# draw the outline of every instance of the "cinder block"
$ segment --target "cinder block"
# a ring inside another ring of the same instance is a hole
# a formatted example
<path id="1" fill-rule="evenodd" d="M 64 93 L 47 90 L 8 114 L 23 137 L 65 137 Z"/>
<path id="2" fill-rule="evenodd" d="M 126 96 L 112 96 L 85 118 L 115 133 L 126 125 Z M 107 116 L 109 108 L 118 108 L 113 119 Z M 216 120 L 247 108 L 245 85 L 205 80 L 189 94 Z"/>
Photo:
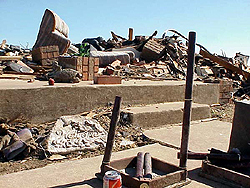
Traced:
<path id="1" fill-rule="evenodd" d="M 121 77 L 117 76 L 113 76 L 101 75 L 103 76 L 98 76 L 94 78 L 94 84 L 121 84 Z"/>

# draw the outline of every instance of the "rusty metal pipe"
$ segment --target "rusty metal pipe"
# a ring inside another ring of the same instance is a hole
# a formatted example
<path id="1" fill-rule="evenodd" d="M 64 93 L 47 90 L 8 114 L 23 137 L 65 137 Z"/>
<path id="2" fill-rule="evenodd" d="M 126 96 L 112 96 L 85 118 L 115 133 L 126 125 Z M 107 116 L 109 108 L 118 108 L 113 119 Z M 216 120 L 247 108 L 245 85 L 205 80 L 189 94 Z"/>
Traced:
<path id="1" fill-rule="evenodd" d="M 144 154 L 145 156 L 144 152 L 138 152 L 137 157 L 136 172 L 136 177 L 140 179 L 143 178 L 143 173 L 144 159 Z"/>
<path id="2" fill-rule="evenodd" d="M 145 171 L 144 172 L 144 178 L 147 178 L 152 179 L 152 161 L 150 153 L 146 152 L 148 153 L 145 153 L 144 160 Z"/>
<path id="3" fill-rule="evenodd" d="M 195 43 L 196 37 L 196 33 L 194 32 L 189 32 L 189 36 L 188 55 L 187 76 L 186 79 L 185 98 L 184 109 L 183 117 L 182 134 L 181 142 L 180 157 L 180 165 L 178 165 L 186 170 L 187 156 L 188 147 L 189 133 L 191 116 L 192 96 L 193 83 L 194 63 Z"/>
<path id="4" fill-rule="evenodd" d="M 116 127 L 117 126 L 120 114 L 121 98 L 122 97 L 116 96 L 111 118 L 110 127 L 109 129 L 107 141 L 104 155 L 101 167 L 101 173 L 104 174 L 104 169 L 103 169 L 105 165 L 109 165 L 110 164 L 110 160 L 113 146 L 115 137 L 115 133 Z"/>

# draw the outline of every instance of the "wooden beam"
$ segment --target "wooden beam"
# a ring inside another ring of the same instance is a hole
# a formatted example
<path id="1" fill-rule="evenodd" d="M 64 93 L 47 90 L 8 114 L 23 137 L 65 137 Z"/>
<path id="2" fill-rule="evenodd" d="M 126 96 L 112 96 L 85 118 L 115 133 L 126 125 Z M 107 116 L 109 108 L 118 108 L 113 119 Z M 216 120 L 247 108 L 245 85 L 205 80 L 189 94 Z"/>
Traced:
<path id="1" fill-rule="evenodd" d="M 200 49 L 200 53 L 204 58 L 208 58 L 212 61 L 217 63 L 227 69 L 238 74 L 243 75 L 246 80 L 250 80 L 250 73 L 241 69 L 238 67 L 230 63 L 219 57 L 215 55 L 213 55 L 209 53 L 202 49 Z"/>

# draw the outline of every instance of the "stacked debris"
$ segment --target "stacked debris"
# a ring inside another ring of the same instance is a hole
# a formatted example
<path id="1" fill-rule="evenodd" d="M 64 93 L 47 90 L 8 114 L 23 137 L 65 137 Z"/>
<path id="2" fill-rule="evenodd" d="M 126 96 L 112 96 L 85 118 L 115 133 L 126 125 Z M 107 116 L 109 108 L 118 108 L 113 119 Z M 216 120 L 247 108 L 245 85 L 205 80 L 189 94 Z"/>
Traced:
<path id="1" fill-rule="evenodd" d="M 80 43 L 72 45 L 68 37 L 69 33 L 69 29 L 67 25 L 57 14 L 50 10 L 46 9 L 41 22 L 40 27 L 35 44 L 31 50 L 26 47 L 21 48 L 20 46 L 8 45 L 4 39 L 0 46 L 0 73 L 31 75 L 42 80 L 54 79 L 55 72 L 54 65 L 61 66 L 60 71 L 56 70 L 56 75 L 61 75 L 54 82 L 77 82 L 85 80 L 99 80 L 103 79 L 107 80 L 99 83 L 122 83 L 119 79 L 116 81 L 106 81 L 109 79 L 113 80 L 117 78 L 126 79 L 173 80 L 184 79 L 186 75 L 187 59 L 188 39 L 183 35 L 177 31 L 172 29 L 165 31 L 161 38 L 156 38 L 157 30 L 151 36 L 135 36 L 133 39 L 133 29 L 129 27 L 129 35 L 128 39 L 118 35 L 111 31 L 111 38 L 106 40 L 101 37 L 91 38 L 86 38 Z M 212 54 L 200 44 L 196 44 L 200 49 L 200 53 L 195 55 L 195 79 L 205 82 L 214 82 L 218 83 L 222 80 L 226 80 L 233 81 L 234 88 L 239 90 L 234 95 L 234 97 L 248 98 L 250 94 L 249 84 L 250 72 L 247 64 L 249 57 L 238 52 L 234 58 L 227 58 L 224 52 L 222 56 Z M 105 75 L 105 77 L 98 79 L 98 75 Z M 74 72 L 73 77 L 78 77 L 72 79 L 72 72 Z M 68 69 L 75 69 L 69 71 Z"/>

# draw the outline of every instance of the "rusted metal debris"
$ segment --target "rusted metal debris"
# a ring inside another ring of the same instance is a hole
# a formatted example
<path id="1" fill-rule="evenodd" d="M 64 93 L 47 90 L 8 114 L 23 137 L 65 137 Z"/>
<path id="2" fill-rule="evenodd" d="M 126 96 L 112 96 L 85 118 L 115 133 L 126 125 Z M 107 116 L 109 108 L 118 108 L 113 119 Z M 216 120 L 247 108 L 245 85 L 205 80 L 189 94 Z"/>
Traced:
<path id="1" fill-rule="evenodd" d="M 189 38 L 188 57 L 188 61 L 187 76 L 186 80 L 185 97 L 184 109 L 183 116 L 182 135 L 181 140 L 181 147 L 180 154 L 181 152 L 180 159 L 180 167 L 184 168 L 186 170 L 187 157 L 188 145 L 189 135 L 191 116 L 192 97 L 193 87 L 193 83 L 194 63 L 194 57 L 195 49 L 196 33 L 194 32 L 190 32 L 189 34 Z"/>

